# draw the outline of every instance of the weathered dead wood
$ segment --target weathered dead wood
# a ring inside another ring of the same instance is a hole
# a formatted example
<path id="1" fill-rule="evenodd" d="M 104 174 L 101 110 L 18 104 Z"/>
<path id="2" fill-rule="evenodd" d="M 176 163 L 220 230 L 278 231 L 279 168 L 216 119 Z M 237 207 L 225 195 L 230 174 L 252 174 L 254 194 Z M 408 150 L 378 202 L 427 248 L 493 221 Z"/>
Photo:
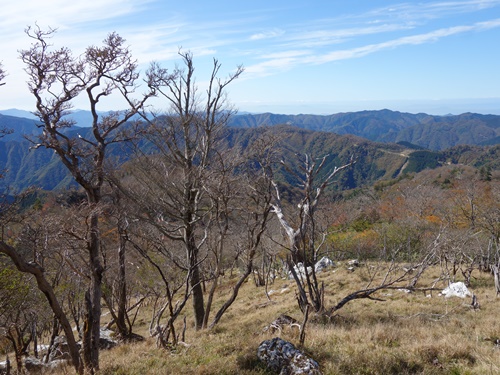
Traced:
<path id="1" fill-rule="evenodd" d="M 494 277 L 494 281 L 496 293 L 496 295 L 497 297 L 500 293 L 500 287 L 499 272 L 499 268 L 497 265 L 493 265 L 491 266 L 491 270 L 493 273 Z"/>
<path id="2" fill-rule="evenodd" d="M 304 345 L 305 337 L 305 328 L 308 320 L 309 314 L 309 305 L 307 305 L 305 309 L 303 322 L 300 328 L 300 336 L 299 343 L 300 341 L 300 346 L 302 346 Z"/>

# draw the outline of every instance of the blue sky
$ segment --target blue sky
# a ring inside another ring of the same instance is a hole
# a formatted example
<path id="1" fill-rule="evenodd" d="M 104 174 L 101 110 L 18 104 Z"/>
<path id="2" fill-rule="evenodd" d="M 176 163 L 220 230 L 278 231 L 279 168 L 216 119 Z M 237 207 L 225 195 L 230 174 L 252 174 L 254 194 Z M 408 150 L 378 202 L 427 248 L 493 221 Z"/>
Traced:
<path id="1" fill-rule="evenodd" d="M 385 108 L 415 113 L 422 112 L 437 114 L 472 112 L 500 114 L 500 0 L 382 1 L 378 0 L 308 1 L 255 0 L 247 2 L 214 0 L 210 1 L 128 0 L 101 0 L 97 2 L 86 0 L 47 0 L 42 7 L 39 0 L 16 0 L 3 5 L 0 17 L 0 59 L 8 73 L 5 86 L 0 87 L 0 109 L 16 108 L 32 110 L 34 102 L 27 90 L 26 77 L 18 57 L 18 50 L 28 47 L 30 42 L 23 30 L 29 25 L 57 28 L 58 32 L 52 41 L 55 46 L 68 46 L 78 55 L 86 46 L 99 44 L 109 32 L 115 31 L 125 38 L 143 71 L 153 59 L 171 70 L 179 60 L 177 54 L 179 48 L 193 51 L 198 83 L 202 87 L 209 73 L 214 56 L 223 64 L 222 74 L 226 74 L 241 64 L 246 68 L 243 76 L 229 87 L 229 99 L 241 112 L 308 113 L 324 114 Z M 118 104 L 110 100 L 103 109 L 115 109 Z M 77 102 L 75 106 L 85 109 L 83 102 Z"/>

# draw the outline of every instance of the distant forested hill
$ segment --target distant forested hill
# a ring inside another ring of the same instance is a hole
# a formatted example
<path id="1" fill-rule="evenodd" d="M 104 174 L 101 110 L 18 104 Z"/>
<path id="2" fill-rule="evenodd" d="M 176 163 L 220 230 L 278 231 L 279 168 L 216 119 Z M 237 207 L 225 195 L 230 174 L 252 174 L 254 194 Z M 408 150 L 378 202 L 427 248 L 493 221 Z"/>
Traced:
<path id="1" fill-rule="evenodd" d="M 442 150 L 458 145 L 491 145 L 500 144 L 500 116 L 465 113 L 460 115 L 436 116 L 423 113 L 413 114 L 387 110 L 367 111 L 340 113 L 329 115 L 285 115 L 268 113 L 258 114 L 242 114 L 231 117 L 229 126 L 240 128 L 251 128 L 261 126 L 290 125 L 311 130 L 333 132 L 341 135 L 350 134 L 362 137 L 373 141 L 399 143 L 406 142 L 435 151 Z M 36 120 L 25 118 L 3 115 L 1 113 L 22 113 L 22 111 L 9 110 L 0 112 L 0 129 L 4 126 L 13 129 L 18 129 L 23 132 L 32 131 Z M 88 111 L 76 110 L 69 116 L 79 127 L 84 127 L 90 123 L 90 115 Z M 27 112 L 24 117 L 31 115 Z"/>
<path id="2" fill-rule="evenodd" d="M 471 114 L 444 117 L 421 114 L 415 115 L 384 110 L 347 113 L 328 116 L 299 115 L 295 116 L 266 114 L 233 116 L 226 135 L 227 147 L 249 147 L 264 132 L 269 132 L 280 137 L 280 151 L 286 159 L 294 162 L 295 155 L 307 153 L 314 157 L 321 157 L 328 154 L 327 168 L 342 165 L 353 155 L 357 160 L 356 166 L 345 173 L 337 180 L 335 188 L 348 189 L 372 184 L 379 180 L 395 178 L 405 173 L 412 173 L 449 163 L 500 169 L 500 144 L 495 144 L 494 140 L 500 140 L 500 116 L 490 116 Z M 7 128 L 15 131 L 0 139 L 0 172 L 5 177 L 0 180 L 0 185 L 20 190 L 32 185 L 48 190 L 64 188 L 72 184 L 72 179 L 53 152 L 41 148 L 36 150 L 30 149 L 31 144 L 24 139 L 23 134 L 36 135 L 40 130 L 32 119 L 0 115 L 0 129 Z M 121 148 L 114 148 L 111 153 L 119 160 L 128 159 Z M 90 128 L 73 127 L 71 133 L 85 134 Z M 293 183 L 290 176 L 281 170 L 281 180 Z M 480 146 L 489 142 L 492 146 Z"/>
<path id="3" fill-rule="evenodd" d="M 351 134 L 379 142 L 407 142 L 433 150 L 443 150 L 460 144 L 475 145 L 490 145 L 500 143 L 500 115 L 484 115 L 468 113 L 454 116 L 434 116 L 421 113 L 417 114 L 405 113 L 387 110 L 379 111 L 366 111 L 347 113 L 340 113 L 326 116 L 312 115 L 278 115 L 269 113 L 261 114 L 244 114 L 232 117 L 230 126 L 237 127 L 247 127 L 270 126 L 281 124 L 287 124 L 306 129 L 333 132 L 339 134 Z"/>

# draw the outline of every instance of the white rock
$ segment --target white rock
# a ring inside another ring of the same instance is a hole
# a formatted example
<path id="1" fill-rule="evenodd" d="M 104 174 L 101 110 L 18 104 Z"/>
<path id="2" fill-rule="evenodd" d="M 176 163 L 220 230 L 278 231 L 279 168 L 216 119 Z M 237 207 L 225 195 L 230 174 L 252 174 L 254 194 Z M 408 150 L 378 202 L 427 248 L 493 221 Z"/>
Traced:
<path id="1" fill-rule="evenodd" d="M 333 261 L 327 257 L 323 257 L 315 264 L 315 268 L 314 268 L 316 273 L 322 272 L 325 269 L 329 267 L 334 267 L 334 265 L 335 265 Z"/>
<path id="2" fill-rule="evenodd" d="M 443 295 L 447 298 L 455 296 L 457 297 L 464 298 L 468 296 L 472 296 L 472 294 L 471 293 L 463 282 L 457 282 L 451 284 L 440 293 Z"/>
<path id="3" fill-rule="evenodd" d="M 347 262 L 347 265 L 351 267 L 359 267 L 360 265 L 360 263 L 358 259 L 352 259 Z"/>

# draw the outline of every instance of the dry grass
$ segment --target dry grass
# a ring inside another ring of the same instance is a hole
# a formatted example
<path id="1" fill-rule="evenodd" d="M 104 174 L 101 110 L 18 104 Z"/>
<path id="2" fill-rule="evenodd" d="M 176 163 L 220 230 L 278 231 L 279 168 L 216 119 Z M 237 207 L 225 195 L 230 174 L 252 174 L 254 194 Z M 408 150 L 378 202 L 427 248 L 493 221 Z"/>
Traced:
<path id="1" fill-rule="evenodd" d="M 431 298 L 423 293 L 408 294 L 399 290 L 383 291 L 376 295 L 386 301 L 356 300 L 346 305 L 329 323 L 318 317 L 312 317 L 308 325 L 304 350 L 319 362 L 324 374 L 500 374 L 500 352 L 490 340 L 500 336 L 500 325 L 497 321 L 499 301 L 496 297 L 491 275 L 475 273 L 471 288 L 481 303 L 481 310 L 475 311 L 471 308 L 469 299 L 452 298 L 446 299 L 434 292 Z M 173 352 L 157 349 L 153 338 L 143 342 L 121 346 L 101 354 L 101 374 L 124 374 L 267 374 L 256 358 L 256 350 L 261 341 L 275 336 L 269 332 L 263 332 L 263 328 L 281 314 L 287 314 L 301 321 L 301 315 L 295 300 L 293 281 L 277 280 L 272 286 L 271 302 L 267 298 L 263 288 L 256 288 L 251 281 L 243 287 L 240 296 L 215 329 L 199 332 L 188 326 L 186 334 L 187 347 L 180 346 Z M 361 268 L 351 273 L 340 267 L 321 276 L 326 286 L 328 303 L 332 304 L 351 292 L 366 286 L 366 272 Z M 298 345 L 298 332 L 294 329 L 285 329 L 280 336 Z M 216 308 L 221 304 L 229 289 L 222 288 L 219 293 Z M 147 335 L 147 315 L 143 325 L 136 327 L 136 332 Z M 433 280 L 440 270 L 431 270 L 427 275 L 427 281 Z M 191 311 L 185 310 L 189 320 Z"/>

